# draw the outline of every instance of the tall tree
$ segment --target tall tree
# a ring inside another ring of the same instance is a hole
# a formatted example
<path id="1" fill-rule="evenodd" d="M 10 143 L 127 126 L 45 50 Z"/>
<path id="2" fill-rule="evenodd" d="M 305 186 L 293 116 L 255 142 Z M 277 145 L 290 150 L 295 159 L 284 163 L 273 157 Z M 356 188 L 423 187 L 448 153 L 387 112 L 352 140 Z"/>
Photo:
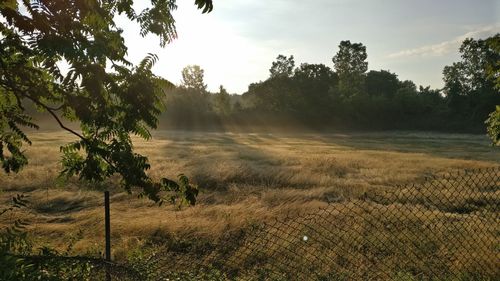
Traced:
<path id="1" fill-rule="evenodd" d="M 486 39 L 486 45 L 492 56 L 490 56 L 486 63 L 486 72 L 487 76 L 494 84 L 497 91 L 497 95 L 500 95 L 500 35 L 498 32 L 496 35 Z M 488 118 L 486 121 L 487 127 L 487 131 L 494 145 L 500 146 L 500 105 L 498 102 L 494 111 L 490 113 Z"/>
<path id="2" fill-rule="evenodd" d="M 229 94 L 225 88 L 221 85 L 220 84 L 219 91 L 219 92 L 214 95 L 213 100 L 213 106 L 215 113 L 222 116 L 226 116 L 230 114 L 231 112 L 231 99 Z"/>
<path id="3" fill-rule="evenodd" d="M 320 116 L 325 117 L 326 113 L 331 109 L 332 99 L 330 92 L 331 88 L 334 87 L 337 82 L 337 76 L 329 67 L 323 64 L 310 64 L 304 63 L 297 68 L 294 73 L 293 79 L 299 90 L 302 97 L 301 100 L 304 102 L 301 106 L 301 111 L 307 114 L 306 118 L 316 118 Z"/>
<path id="4" fill-rule="evenodd" d="M 339 45 L 339 50 L 336 55 L 332 59 L 335 70 L 339 77 L 339 89 L 342 95 L 346 97 L 350 97 L 359 93 L 362 92 L 362 88 L 364 75 L 368 68 L 366 48 L 362 43 L 352 43 L 348 40 L 346 41 L 341 41 Z"/>
<path id="5" fill-rule="evenodd" d="M 500 90 L 500 32 L 495 35 L 490 37 L 485 40 L 485 44 L 488 51 L 491 55 L 487 58 L 486 63 L 486 73 L 488 78 L 494 82 L 496 89 Z"/>
<path id="6" fill-rule="evenodd" d="M 295 63 L 293 55 L 289 57 L 280 54 L 272 64 L 272 65 L 269 71 L 270 71 L 270 76 L 271 78 L 278 77 L 290 77 L 293 75 L 293 71 L 295 66 Z"/>
<path id="7" fill-rule="evenodd" d="M 443 70 L 443 79 L 445 83 L 444 88 L 444 93 L 446 97 L 448 105 L 452 112 L 456 114 L 460 114 L 469 110 L 468 107 L 468 99 L 467 97 L 470 91 L 470 87 L 466 82 L 465 75 L 463 72 L 463 64 L 460 62 L 456 62 L 449 66 L 445 66 Z"/>
<path id="8" fill-rule="evenodd" d="M 196 65 L 187 65 L 182 71 L 182 86 L 187 88 L 189 89 L 193 89 L 198 91 L 204 93 L 206 92 L 207 86 L 204 82 L 204 71 L 200 66 Z"/>
<path id="9" fill-rule="evenodd" d="M 400 85 L 400 82 L 396 74 L 385 70 L 378 71 L 371 71 L 367 73 L 365 81 L 365 90 L 369 95 L 374 96 L 382 96 L 393 97 L 396 93 Z"/>
<path id="10" fill-rule="evenodd" d="M 278 77 L 271 78 L 265 81 L 251 84 L 248 91 L 242 97 L 255 108 L 260 111 L 289 114 L 289 113 L 298 111 L 299 105 L 302 104 L 301 97 L 296 85 L 290 77 L 282 76 L 276 76 Z"/>
<path id="11" fill-rule="evenodd" d="M 445 84 L 444 91 L 448 99 L 451 110 L 458 114 L 462 114 L 468 111 L 469 121 L 474 122 L 482 122 L 486 119 L 488 114 L 495 109 L 495 104 L 499 103 L 500 96 L 495 88 L 496 76 L 490 72 L 498 62 L 500 56 L 494 45 L 490 47 L 488 42 L 495 42 L 495 38 L 500 36 L 498 34 L 486 40 L 475 40 L 471 38 L 464 40 L 459 50 L 461 55 L 461 61 L 454 63 L 450 66 L 446 66 L 443 71 Z"/>
<path id="12" fill-rule="evenodd" d="M 44 0 L 32 1 L 5 0 L 0 2 L 0 157 L 2 168 L 7 172 L 16 172 L 29 162 L 21 145 L 31 143 L 22 126 L 37 127 L 25 109 L 28 101 L 50 114 L 61 128 L 74 135 L 78 139 L 60 148 L 63 154 L 63 175 L 69 176 L 76 175 L 85 180 L 98 182 L 117 174 L 127 192 L 136 187 L 140 188 L 143 194 L 156 201 L 161 201 L 160 191 L 166 189 L 182 192 L 186 200 L 193 204 L 196 192 L 183 177 L 179 184 L 167 179 L 155 181 L 148 176 L 147 171 L 150 167 L 147 157 L 135 153 L 130 135 L 134 134 L 146 139 L 152 138 L 148 129 L 156 127 L 164 88 L 171 83 L 153 74 L 151 69 L 158 58 L 150 53 L 137 67 L 125 59 L 127 51 L 122 32 L 115 20 L 117 15 L 123 15 L 140 26 L 140 33 L 143 37 L 151 33 L 159 36 L 161 47 L 173 40 L 177 35 L 172 14 L 176 7 L 175 0 L 151 0 L 151 6 L 141 11 L 134 10 L 134 0 L 122 1 L 75 0 L 61 1 Z M 195 4 L 205 13 L 213 10 L 212 0 L 195 0 Z M 81 130 L 73 130 L 65 125 L 65 119 L 78 122 Z M 67 73 L 60 70 L 61 63 L 69 65 Z"/>

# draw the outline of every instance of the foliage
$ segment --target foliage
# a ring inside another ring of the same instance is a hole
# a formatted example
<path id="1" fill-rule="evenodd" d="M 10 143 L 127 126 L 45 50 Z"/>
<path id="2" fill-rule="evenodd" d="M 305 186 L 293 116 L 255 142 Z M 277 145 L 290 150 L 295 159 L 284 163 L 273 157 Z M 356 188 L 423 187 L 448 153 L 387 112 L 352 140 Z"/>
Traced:
<path id="1" fill-rule="evenodd" d="M 490 112 L 494 110 L 494 105 L 500 103 L 500 96 L 497 89 L 494 88 L 494 75 L 487 72 L 492 63 L 498 61 L 499 53 L 488 46 L 487 42 L 491 42 L 492 39 L 500 36 L 498 34 L 485 40 L 476 40 L 469 38 L 464 40 L 459 50 L 461 55 L 461 60 L 445 67 L 443 72 L 445 84 L 444 91 L 449 108 L 452 114 L 463 116 L 467 115 L 464 121 L 482 123 L 487 117 Z"/>
<path id="2" fill-rule="evenodd" d="M 261 83 L 257 83 L 250 86 L 248 93 L 255 95 L 254 106 L 257 109 L 262 111 L 269 112 L 292 114 L 298 110 L 297 106 L 301 101 L 298 91 L 291 77 L 283 76 L 276 76 Z"/>
<path id="3" fill-rule="evenodd" d="M 213 107 L 216 114 L 222 116 L 228 116 L 231 112 L 231 99 L 229 94 L 225 88 L 221 85 L 219 89 L 219 92 L 215 94 L 215 96 L 213 99 Z"/>
<path id="4" fill-rule="evenodd" d="M 494 36 L 490 37 L 485 40 L 485 44 L 489 54 L 491 54 L 486 62 L 486 73 L 489 79 L 493 80 L 497 89 L 500 89 L 500 32 Z"/>
<path id="5" fill-rule="evenodd" d="M 248 85 L 248 91 L 241 96 L 229 95 L 231 102 L 230 114 L 225 113 L 229 109 L 227 96 L 222 89 L 218 93 L 206 96 L 175 90 L 178 94 L 173 94 L 165 100 L 173 107 L 162 118 L 162 122 L 182 123 L 182 128 L 207 129 L 225 129 L 225 123 L 248 126 L 259 125 L 259 121 L 266 126 L 280 126 L 284 123 L 288 125 L 300 127 L 302 125 L 320 130 L 341 129 L 364 129 L 375 130 L 386 129 L 423 130 L 486 133 L 484 121 L 500 102 L 498 91 L 498 79 L 499 34 L 483 40 L 466 39 L 460 48 L 462 59 L 443 69 L 443 77 L 445 84 L 444 89 L 432 89 L 428 87 L 418 86 L 410 80 L 400 80 L 397 74 L 387 70 L 368 70 L 366 48 L 363 44 L 341 41 L 338 52 L 333 59 L 333 71 L 328 65 L 303 63 L 296 68 L 293 57 L 279 55 L 271 66 L 269 79 Z"/>
<path id="6" fill-rule="evenodd" d="M 339 50 L 335 56 L 332 59 L 336 71 L 339 77 L 339 83 L 338 85 L 340 93 L 347 98 L 357 94 L 361 91 L 364 75 L 368 68 L 366 48 L 362 43 L 352 43 L 348 40 L 346 41 L 340 41 Z"/>
<path id="7" fill-rule="evenodd" d="M 181 86 L 166 91 L 165 103 L 169 106 L 161 118 L 164 125 L 168 125 L 168 122 L 180 129 L 187 128 L 195 128 L 199 124 L 207 125 L 209 122 L 213 121 L 214 115 L 211 106 L 210 95 L 206 92 L 201 92 L 198 90 Z"/>
<path id="8" fill-rule="evenodd" d="M 366 47 L 361 43 L 352 43 L 348 40 L 344 41 L 341 41 L 339 45 L 339 50 L 337 54 L 332 58 L 333 64 L 334 62 L 336 72 L 341 76 L 344 75 L 361 75 L 367 71 L 368 67 L 368 62 L 366 62 L 367 56 L 366 51 Z"/>
<path id="9" fill-rule="evenodd" d="M 500 34 L 496 34 L 496 35 L 485 40 L 486 47 L 487 47 L 491 55 L 486 63 L 486 73 L 489 79 L 491 79 L 495 85 L 495 89 L 500 92 Z M 488 119 L 486 120 L 487 128 L 487 132 L 491 139 L 493 144 L 499 146 L 500 144 L 500 106 L 498 101 L 496 108 L 496 111 L 491 112 Z"/>
<path id="10" fill-rule="evenodd" d="M 175 192 L 170 198 L 171 202 L 178 205 L 179 207 L 187 203 L 187 204 L 194 205 L 196 202 L 196 198 L 198 194 L 198 188 L 194 185 L 190 184 L 189 180 L 183 173 L 178 176 L 179 181 L 178 183 L 174 181 L 168 179 L 162 178 L 161 183 L 162 187 L 169 191 Z"/>
<path id="11" fill-rule="evenodd" d="M 204 82 L 204 71 L 200 66 L 196 65 L 190 65 L 185 67 L 182 71 L 182 76 L 183 80 L 182 82 L 182 86 L 189 89 L 193 89 L 200 92 L 204 93 L 206 90 L 207 86 Z"/>
<path id="12" fill-rule="evenodd" d="M 140 26 L 140 35 L 154 34 L 159 37 L 161 47 L 173 40 L 177 36 L 172 13 L 176 8 L 176 0 L 153 0 L 150 6 L 141 11 L 134 10 L 134 1 L 50 1 L 46 0 L 30 1 L 7 0 L 0 2 L 0 160 L 5 172 L 16 172 L 29 162 L 22 148 L 22 144 L 32 144 L 21 127 L 38 128 L 25 108 L 31 104 L 51 115 L 61 128 L 76 136 L 78 140 L 60 148 L 63 155 L 63 175 L 68 176 L 78 175 L 81 179 L 93 182 L 100 182 L 114 175 L 118 175 L 127 192 L 136 187 L 141 188 L 143 194 L 155 201 L 161 201 L 160 192 L 163 186 L 149 177 L 146 172 L 150 167 L 147 157 L 135 153 L 130 135 L 136 135 L 145 139 L 151 139 L 149 130 L 156 128 L 163 101 L 163 89 L 172 86 L 169 82 L 153 74 L 152 69 L 158 58 L 150 53 L 136 67 L 124 58 L 127 51 L 121 31 L 115 21 L 115 15 L 123 15 Z M 195 4 L 205 13 L 213 9 L 212 0 L 196 0 Z M 74 130 L 67 125 L 65 120 L 79 123 L 80 131 Z M 67 65 L 68 71 L 63 71 L 61 65 Z"/>
<path id="13" fill-rule="evenodd" d="M 6 257 L 6 253 L 13 252 L 23 253 L 31 248 L 30 242 L 28 241 L 27 236 L 24 230 L 28 224 L 23 220 L 15 219 L 10 226 L 4 228 L 0 234 L 0 250 L 2 259 L 7 259 L 3 262 L 9 262 L 8 257 Z M 4 216 L 9 213 L 13 212 L 17 209 L 25 208 L 28 202 L 24 195 L 17 194 L 17 195 L 13 197 L 10 206 L 0 210 L 0 216 Z"/>
<path id="14" fill-rule="evenodd" d="M 45 258 L 38 261 L 29 258 L 34 254 L 32 240 L 27 236 L 26 228 L 29 224 L 25 221 L 17 219 L 12 222 L 10 226 L 5 227 L 0 233 L 0 270 L 0 280 L 45 280 L 49 281 L 68 280 L 83 280 L 89 276 L 91 267 L 89 263 L 84 262 L 68 263 L 61 263 L 50 258 L 59 255 L 56 251 L 45 247 L 40 249 L 38 254 Z M 19 209 L 27 207 L 28 201 L 26 196 L 19 194 L 12 198 L 10 207 L 0 210 L 0 217 Z"/>
<path id="15" fill-rule="evenodd" d="M 325 119 L 329 115 L 328 113 L 332 108 L 324 105 L 329 105 L 333 104 L 333 99 L 332 92 L 334 85 L 338 83 L 338 75 L 332 71 L 329 67 L 323 64 L 313 64 L 303 63 L 294 71 L 293 82 L 296 84 L 301 97 L 297 98 L 301 103 L 299 106 L 301 111 L 304 115 L 305 119 Z"/>
<path id="16" fill-rule="evenodd" d="M 488 134 L 490 137 L 492 141 L 493 145 L 500 146 L 500 105 L 497 105 L 495 111 L 491 113 L 490 113 L 489 117 L 486 121 L 487 125 L 488 125 L 487 130 Z"/>
<path id="17" fill-rule="evenodd" d="M 4 228 L 0 234 L 0 264 L 3 264 L 0 268 L 0 280 L 17 280 L 20 276 L 31 274 L 33 265 L 24 263 L 23 259 L 15 257 L 11 253 L 14 251 L 21 252 L 25 252 L 26 248 L 30 248 L 29 242 L 25 230 L 26 223 L 17 219 L 12 225 Z M 10 207 L 5 208 L 0 211 L 0 217 L 4 216 L 8 213 L 25 206 L 27 202 L 23 195 L 16 195 L 12 200 Z"/>
<path id="18" fill-rule="evenodd" d="M 276 61 L 272 63 L 272 65 L 269 71 L 270 71 L 270 78 L 272 78 L 280 76 L 290 77 L 293 73 L 294 67 L 295 67 L 295 63 L 293 55 L 289 57 L 280 54 L 276 59 Z"/>
<path id="19" fill-rule="evenodd" d="M 400 87 L 401 83 L 398 78 L 396 74 L 389 71 L 384 70 L 376 71 L 372 70 L 367 73 L 365 81 L 365 90 L 368 95 L 373 96 L 386 96 L 390 98 L 394 97 L 397 93 L 397 92 Z"/>

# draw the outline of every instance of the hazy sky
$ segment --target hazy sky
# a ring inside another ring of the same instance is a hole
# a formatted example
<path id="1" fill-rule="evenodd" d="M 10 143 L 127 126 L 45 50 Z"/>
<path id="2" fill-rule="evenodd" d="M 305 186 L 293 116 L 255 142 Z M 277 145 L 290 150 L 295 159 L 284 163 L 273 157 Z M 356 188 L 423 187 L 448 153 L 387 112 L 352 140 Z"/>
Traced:
<path id="1" fill-rule="evenodd" d="M 304 62 L 313 63 L 323 63 L 333 68 L 332 57 L 337 51 L 340 40 L 363 43 L 367 48 L 369 69 L 384 69 L 397 73 L 400 79 L 411 79 L 418 85 L 442 87 L 442 68 L 459 59 L 458 50 L 460 43 L 465 37 L 484 38 L 500 31 L 500 1 L 496 0 L 265 0 L 214 0 L 214 11 L 209 14 L 203 14 L 195 8 L 194 0 L 177 0 L 179 8 L 175 13 L 179 38 L 164 48 L 159 48 L 159 39 L 153 36 L 140 37 L 137 27 L 125 21 L 119 21 L 125 32 L 126 43 L 129 47 L 129 59 L 136 63 L 149 52 L 156 53 L 160 59 L 154 69 L 155 73 L 178 85 L 181 80 L 181 69 L 188 64 L 199 64 L 205 71 L 205 80 L 210 90 L 216 90 L 221 83 L 232 93 L 244 93 L 250 83 L 267 79 L 271 63 L 278 54 L 294 55 L 297 65 Z"/>

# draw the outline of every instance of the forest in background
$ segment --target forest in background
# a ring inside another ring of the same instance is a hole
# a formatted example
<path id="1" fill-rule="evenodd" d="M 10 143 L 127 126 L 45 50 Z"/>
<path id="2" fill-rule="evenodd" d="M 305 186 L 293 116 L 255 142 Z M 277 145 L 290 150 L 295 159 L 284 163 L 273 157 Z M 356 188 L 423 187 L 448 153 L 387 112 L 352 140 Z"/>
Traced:
<path id="1" fill-rule="evenodd" d="M 332 59 L 333 69 L 327 65 L 306 63 L 296 66 L 293 56 L 279 55 L 269 70 L 269 76 L 266 80 L 250 84 L 244 95 L 229 94 L 222 85 L 216 93 L 209 92 L 203 79 L 204 73 L 203 69 L 196 65 L 187 66 L 182 73 L 183 81 L 181 85 L 167 90 L 165 100 L 166 110 L 160 118 L 160 128 L 166 129 L 209 130 L 233 130 L 258 129 L 264 127 L 278 129 L 282 128 L 324 130 L 421 130 L 455 132 L 486 133 L 485 120 L 500 102 L 500 95 L 495 87 L 496 77 L 488 67 L 500 61 L 499 54 L 494 45 L 499 41 L 500 33 L 489 38 L 476 40 L 471 38 L 464 40 L 460 48 L 461 60 L 443 68 L 444 87 L 440 89 L 418 86 L 411 80 L 400 80 L 397 74 L 387 70 L 368 70 L 368 65 L 366 48 L 362 43 L 340 42 L 339 49 Z"/>

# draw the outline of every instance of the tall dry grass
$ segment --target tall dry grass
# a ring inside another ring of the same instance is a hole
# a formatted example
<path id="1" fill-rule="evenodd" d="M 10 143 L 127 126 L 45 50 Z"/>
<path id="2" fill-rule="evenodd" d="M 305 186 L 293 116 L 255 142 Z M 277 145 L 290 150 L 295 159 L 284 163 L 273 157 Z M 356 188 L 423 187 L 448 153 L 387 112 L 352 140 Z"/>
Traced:
<path id="1" fill-rule="evenodd" d="M 466 135 L 409 133 L 297 134 L 194 133 L 177 132 L 157 132 L 151 142 L 136 140 L 136 149 L 149 156 L 152 165 L 151 176 L 175 178 L 179 173 L 184 173 L 201 188 L 198 206 L 178 210 L 172 206 L 155 206 L 152 202 L 127 194 L 112 182 L 104 185 L 111 190 L 112 239 L 115 259 L 125 256 L 127 249 L 148 240 L 173 240 L 214 239 L 224 233 L 254 223 L 264 222 L 291 212 L 307 212 L 334 202 L 357 196 L 371 189 L 389 188 L 423 181 L 425 177 L 455 170 L 496 166 L 500 165 L 500 151 L 491 147 L 484 136 Z M 0 204 L 5 204 L 14 193 L 29 194 L 30 209 L 16 214 L 31 221 L 30 232 L 38 244 L 49 243 L 53 246 L 64 247 L 70 241 L 75 241 L 74 252 L 79 253 L 103 251 L 103 228 L 102 187 L 92 186 L 74 180 L 64 183 L 57 182 L 59 167 L 59 146 L 72 139 L 62 132 L 32 134 L 33 145 L 27 150 L 31 163 L 19 174 L 0 173 Z"/>

